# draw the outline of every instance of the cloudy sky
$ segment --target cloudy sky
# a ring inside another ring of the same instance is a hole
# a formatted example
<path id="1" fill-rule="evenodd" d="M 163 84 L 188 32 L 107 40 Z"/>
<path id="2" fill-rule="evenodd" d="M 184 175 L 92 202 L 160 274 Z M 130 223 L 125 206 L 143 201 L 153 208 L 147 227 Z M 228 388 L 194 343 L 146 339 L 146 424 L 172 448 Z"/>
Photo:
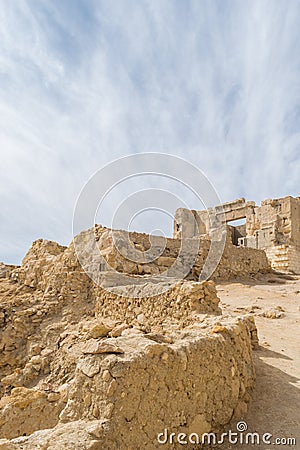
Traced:
<path id="1" fill-rule="evenodd" d="M 263 198 L 299 195 L 300 143 L 300 59 L 299 40 L 300 2 L 296 0 L 184 0 L 114 0 L 26 0 L 0 0 L 0 202 L 0 261 L 19 263 L 33 240 L 41 237 L 67 244 L 72 236 L 72 217 L 75 202 L 83 185 L 96 170 L 116 158 L 134 153 L 161 152 L 183 157 L 199 167 L 213 183 L 222 201 L 242 197 L 259 202 Z"/>

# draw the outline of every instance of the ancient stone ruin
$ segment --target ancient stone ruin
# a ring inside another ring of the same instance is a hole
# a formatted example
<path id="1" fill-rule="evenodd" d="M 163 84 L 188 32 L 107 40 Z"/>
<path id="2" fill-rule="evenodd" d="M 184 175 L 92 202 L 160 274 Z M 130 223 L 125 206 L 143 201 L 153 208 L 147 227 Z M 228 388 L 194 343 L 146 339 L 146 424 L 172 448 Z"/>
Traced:
<path id="1" fill-rule="evenodd" d="M 161 238 L 139 233 L 129 233 L 130 246 L 119 252 L 126 232 L 111 230 L 98 225 L 75 238 L 68 248 L 43 239 L 33 242 L 20 267 L 1 265 L 0 278 L 0 380 L 0 450 L 65 449 L 83 449 L 96 450 L 182 448 L 178 443 L 160 445 L 156 437 L 166 429 L 194 435 L 184 448 L 192 450 L 207 432 L 219 432 L 234 418 L 239 419 L 247 409 L 255 379 L 252 351 L 258 342 L 255 324 L 252 316 L 231 317 L 222 314 L 214 281 L 256 276 L 272 271 L 265 251 L 253 244 L 261 241 L 255 234 L 267 220 L 261 210 L 241 200 L 229 206 L 224 205 L 227 220 L 241 216 L 243 210 L 249 222 L 245 229 L 237 228 L 226 237 L 220 261 L 210 280 L 198 281 L 212 244 L 204 213 L 197 213 L 196 217 L 204 232 L 196 255 L 185 278 L 175 278 L 180 267 L 185 265 L 188 254 L 181 254 L 180 227 L 185 226 L 183 222 L 177 221 L 175 237 L 167 239 L 163 248 L 155 258 L 136 261 L 130 256 L 136 249 L 145 256 L 151 245 L 155 252 L 160 246 Z M 101 255 L 101 265 L 90 258 L 90 273 L 85 271 L 79 261 L 75 242 L 87 242 L 92 232 Z M 290 197 L 284 202 L 264 203 L 261 208 L 280 210 L 291 219 L 284 235 L 286 246 L 296 245 L 293 221 L 287 213 L 288 205 L 294 205 Z M 189 238 L 188 245 L 194 246 L 193 238 Z M 179 217 L 184 221 L 184 210 Z"/>
<path id="2" fill-rule="evenodd" d="M 300 274 L 300 197 L 295 197 L 288 196 L 278 199 L 269 199 L 262 201 L 260 206 L 255 205 L 254 201 L 247 201 L 243 198 L 219 206 L 220 211 L 225 217 L 225 221 L 229 224 L 232 243 L 237 246 L 264 250 L 271 264 L 272 268 L 279 271 Z M 185 209 L 178 209 L 176 213 L 174 225 L 174 237 L 179 237 L 183 226 L 188 226 L 192 227 L 192 233 L 197 234 L 209 235 L 213 226 L 209 218 L 209 210 L 199 211 L 192 211 L 195 218 L 195 223 L 191 221 Z M 234 226 L 230 226 L 230 223 L 241 219 L 245 219 L 245 224 Z"/>

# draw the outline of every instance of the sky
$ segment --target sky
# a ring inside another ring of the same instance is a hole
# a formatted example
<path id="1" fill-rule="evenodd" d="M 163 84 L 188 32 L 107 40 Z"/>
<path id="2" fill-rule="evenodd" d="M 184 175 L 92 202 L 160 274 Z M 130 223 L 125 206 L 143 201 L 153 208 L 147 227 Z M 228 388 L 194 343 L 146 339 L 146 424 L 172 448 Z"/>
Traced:
<path id="1" fill-rule="evenodd" d="M 93 174 L 114 159 L 143 152 L 159 152 L 184 158 L 199 167 L 213 184 L 222 202 L 242 197 L 259 202 L 266 198 L 276 198 L 288 195 L 299 196 L 300 142 L 300 53 L 299 40 L 300 2 L 296 0 L 148 0 L 88 0 L 0 0 L 0 261 L 19 264 L 33 240 L 40 238 L 51 239 L 66 245 L 72 240 L 72 217 L 77 198 L 84 185 Z M 149 215 L 135 224 L 138 231 L 147 231 Z M 108 219 L 104 213 L 100 220 L 105 226 Z M 174 187 L 174 192 L 182 196 L 181 187 Z M 116 194 L 112 202 L 123 200 Z"/>

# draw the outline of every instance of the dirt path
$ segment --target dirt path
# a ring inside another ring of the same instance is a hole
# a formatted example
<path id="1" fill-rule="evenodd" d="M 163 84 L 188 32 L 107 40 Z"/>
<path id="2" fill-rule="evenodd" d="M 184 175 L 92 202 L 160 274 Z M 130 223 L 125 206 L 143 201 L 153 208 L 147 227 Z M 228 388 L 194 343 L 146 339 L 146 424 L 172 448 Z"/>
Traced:
<path id="1" fill-rule="evenodd" d="M 243 418 L 248 426 L 248 432 L 269 433 L 273 435 L 271 444 L 250 445 L 244 444 L 224 444 L 218 448 L 222 450 L 234 449 L 241 450 L 253 448 L 266 450 L 275 449 L 300 449 L 300 309 L 300 277 L 289 278 L 273 276 L 266 276 L 259 280 L 247 282 L 243 281 L 232 283 L 218 284 L 218 292 L 224 313 L 241 314 L 248 313 L 255 316 L 260 342 L 260 348 L 254 352 L 257 380 L 252 400 L 247 414 Z M 273 443 L 276 438 L 292 438 L 296 438 L 296 445 L 278 444 Z M 236 432 L 236 423 L 231 423 L 231 429 Z M 265 317 L 261 314 L 265 314 L 271 317 Z"/>

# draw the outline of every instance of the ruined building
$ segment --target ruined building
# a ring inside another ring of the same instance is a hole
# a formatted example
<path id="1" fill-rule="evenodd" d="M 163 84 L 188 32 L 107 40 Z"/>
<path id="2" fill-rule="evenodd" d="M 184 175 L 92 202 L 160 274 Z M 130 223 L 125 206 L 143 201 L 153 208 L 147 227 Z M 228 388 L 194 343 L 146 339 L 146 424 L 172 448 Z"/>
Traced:
<path id="1" fill-rule="evenodd" d="M 76 235 L 68 247 L 41 239 L 34 242 L 19 267 L 0 264 L 0 450 L 68 449 L 81 450 L 155 449 L 161 447 L 158 438 L 166 430 L 178 430 L 194 438 L 184 443 L 187 450 L 198 448 L 206 434 L 222 432 L 232 420 L 237 421 L 245 415 L 255 382 L 255 371 L 252 350 L 258 347 L 258 336 L 252 312 L 244 315 L 223 313 L 215 281 L 234 280 L 252 276 L 272 277 L 268 256 L 274 266 L 287 270 L 299 270 L 299 199 L 288 198 L 264 201 L 260 207 L 243 199 L 216 207 L 213 212 L 177 210 L 174 239 L 107 228 L 97 225 Z M 209 260 L 213 262 L 210 280 L 202 280 L 201 275 Z M 246 218 L 246 224 L 226 228 L 225 224 L 241 218 Z M 176 439 L 164 448 L 179 449 L 183 443 Z M 197 245 L 199 229 L 201 236 Z"/>
<path id="2" fill-rule="evenodd" d="M 164 255 L 157 258 L 158 262 L 135 264 L 117 253 L 112 238 L 113 231 L 98 226 L 94 229 L 100 249 L 117 272 L 102 272 L 105 283 L 95 283 L 82 268 L 76 254 L 74 238 L 69 247 L 41 239 L 34 242 L 24 258 L 20 267 L 0 266 L 0 450 L 67 449 L 78 450 L 161 449 L 157 436 L 166 430 L 184 432 L 194 438 L 183 448 L 192 450 L 199 446 L 203 435 L 220 430 L 232 420 L 238 420 L 246 411 L 256 379 L 252 351 L 259 343 L 253 316 L 224 316 L 214 281 L 179 280 L 170 287 L 170 279 L 150 280 L 149 275 L 164 272 L 174 263 L 179 240 L 169 239 Z M 263 272 L 269 268 L 264 252 L 253 249 L 239 248 L 229 243 L 218 274 L 226 277 L 247 270 Z M 143 284 L 122 285 L 122 296 L 115 292 L 120 273 L 129 273 Z M 150 244 L 146 234 L 133 233 L 129 236 L 134 244 L 143 250 Z M 226 260 L 233 251 L 237 261 L 232 268 Z M 177 449 L 182 447 L 174 438 L 175 445 L 167 444 L 164 448 Z M 251 256 L 251 266 L 244 264 L 243 259 Z M 83 238 L 90 235 L 89 231 L 81 233 Z M 201 266 L 202 251 L 196 268 Z M 108 288 L 111 281 L 114 289 Z"/>
<path id="3" fill-rule="evenodd" d="M 220 205 L 215 209 L 224 219 L 228 225 L 228 229 L 231 234 L 233 244 L 240 246 L 264 250 L 270 262 L 273 269 L 284 272 L 300 274 L 300 197 L 294 197 L 289 196 L 278 199 L 269 199 L 262 201 L 260 206 L 256 205 L 254 201 L 247 201 L 243 198 Z M 186 223 L 188 217 L 187 210 L 181 208 L 176 211 L 174 227 L 174 237 L 179 237 L 183 226 L 195 228 L 189 232 L 209 235 L 215 224 L 212 224 L 210 219 L 209 210 L 197 211 L 192 211 L 196 220 Z M 233 227 L 231 223 L 245 218 L 245 223 Z"/>

